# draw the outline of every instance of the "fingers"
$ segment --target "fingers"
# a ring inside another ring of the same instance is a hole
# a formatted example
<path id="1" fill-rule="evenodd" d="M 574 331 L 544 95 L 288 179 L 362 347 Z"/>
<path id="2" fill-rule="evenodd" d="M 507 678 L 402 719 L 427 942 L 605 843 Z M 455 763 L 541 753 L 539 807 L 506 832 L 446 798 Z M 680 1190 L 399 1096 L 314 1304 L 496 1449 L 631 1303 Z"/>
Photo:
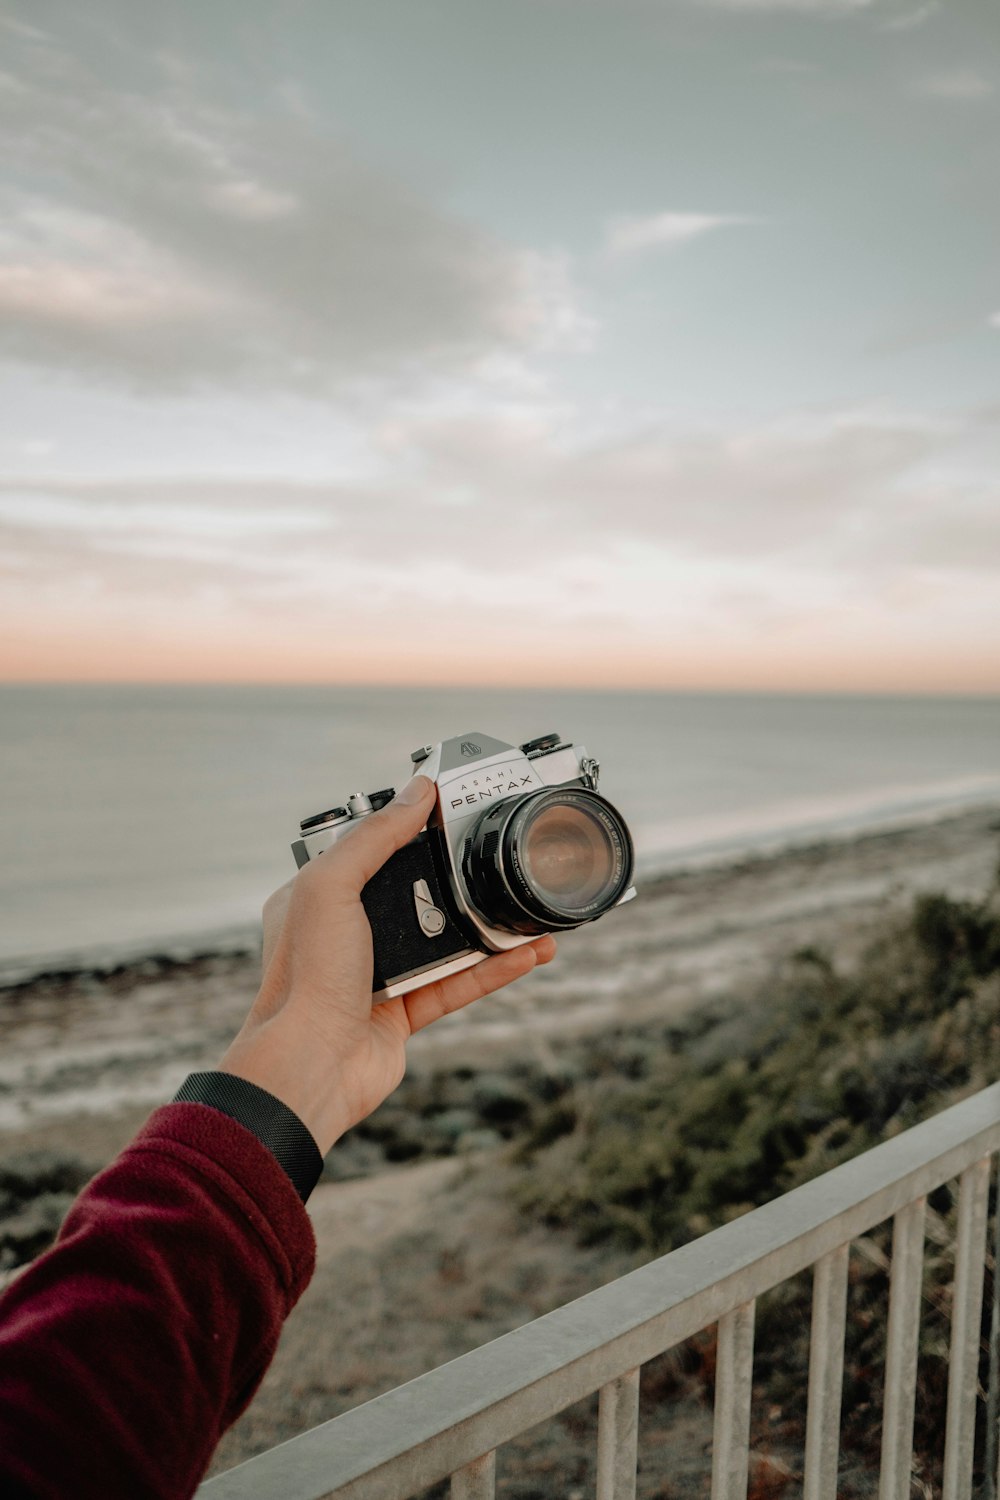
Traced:
<path id="1" fill-rule="evenodd" d="M 410 841 L 424 826 L 434 804 L 435 786 L 428 777 L 420 775 L 412 778 L 392 801 L 380 810 L 363 818 L 325 854 L 318 864 L 330 878 L 335 874 L 339 883 L 359 894 L 362 888 L 391 855 Z"/>
<path id="2" fill-rule="evenodd" d="M 409 1020 L 411 1034 L 425 1027 L 446 1014 L 452 1013 L 522 977 L 537 965 L 549 963 L 557 951 L 554 937 L 546 935 L 532 942 L 490 957 L 473 967 L 412 992 L 402 999 Z"/>

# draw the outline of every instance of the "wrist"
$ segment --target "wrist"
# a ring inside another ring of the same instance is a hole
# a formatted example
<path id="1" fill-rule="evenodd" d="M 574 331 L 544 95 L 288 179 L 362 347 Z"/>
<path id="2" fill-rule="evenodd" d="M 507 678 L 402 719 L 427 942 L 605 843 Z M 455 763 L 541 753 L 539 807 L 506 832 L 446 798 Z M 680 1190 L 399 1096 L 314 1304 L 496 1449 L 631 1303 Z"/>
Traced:
<path id="1" fill-rule="evenodd" d="M 321 1155 L 325 1156 L 334 1143 L 356 1122 L 346 1105 L 343 1089 L 323 1049 L 302 1047 L 298 1029 L 289 1037 L 280 1013 L 249 1035 L 241 1033 L 226 1051 L 219 1065 L 221 1071 L 246 1080 L 267 1091 L 294 1113 L 312 1136 Z"/>

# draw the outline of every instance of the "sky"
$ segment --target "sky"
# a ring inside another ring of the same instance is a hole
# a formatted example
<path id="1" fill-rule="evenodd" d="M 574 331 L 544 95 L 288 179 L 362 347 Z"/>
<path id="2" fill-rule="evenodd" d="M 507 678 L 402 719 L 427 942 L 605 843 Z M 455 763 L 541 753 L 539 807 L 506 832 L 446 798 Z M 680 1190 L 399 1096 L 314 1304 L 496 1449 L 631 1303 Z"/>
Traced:
<path id="1" fill-rule="evenodd" d="M 0 679 L 474 683 L 751 690 L 998 693 L 1000 675 L 1000 16 L 991 0 L 228 0 L 0 3 Z"/>

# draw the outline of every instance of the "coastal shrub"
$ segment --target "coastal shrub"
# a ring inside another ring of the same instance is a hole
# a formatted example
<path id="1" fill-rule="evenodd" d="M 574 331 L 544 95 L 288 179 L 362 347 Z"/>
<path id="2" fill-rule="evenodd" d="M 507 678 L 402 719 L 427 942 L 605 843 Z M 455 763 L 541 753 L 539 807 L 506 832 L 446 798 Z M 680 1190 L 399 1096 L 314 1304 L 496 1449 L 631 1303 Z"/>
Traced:
<path id="1" fill-rule="evenodd" d="M 75 1196 L 71 1193 L 45 1192 L 30 1200 L 0 1218 L 0 1270 L 8 1270 L 27 1263 L 40 1254 L 53 1242 Z"/>
<path id="2" fill-rule="evenodd" d="M 986 908 L 972 903 L 952 900 L 943 894 L 918 897 L 914 913 L 914 930 L 919 943 L 934 965 L 937 978 L 959 983 L 968 974 L 979 976 L 993 971 L 1000 961 L 1000 929 L 995 918 Z"/>
<path id="3" fill-rule="evenodd" d="M 516 1194 L 524 1209 L 547 1223 L 572 1229 L 589 1242 L 606 1238 L 624 1248 L 666 1250 L 737 1212 L 759 1205 L 942 1108 L 957 1091 L 980 1085 L 1000 1073 L 1000 918 L 989 904 L 924 895 L 908 915 L 880 934 L 853 974 L 842 974 L 816 949 L 795 954 L 736 1016 L 734 1007 L 717 1009 L 709 1031 L 698 1029 L 647 1059 L 639 1077 L 631 1070 L 613 1071 L 616 1038 L 601 1039 L 599 1064 L 553 1108 L 535 1110 L 513 1156 L 521 1171 Z"/>
<path id="4" fill-rule="evenodd" d="M 480 1076 L 475 1082 L 471 1096 L 472 1106 L 482 1121 L 491 1126 L 500 1128 L 513 1125 L 525 1118 L 531 1110 L 530 1096 L 517 1080 L 501 1073 L 488 1073 Z"/>
<path id="5" fill-rule="evenodd" d="M 647 1077 L 671 1057 L 684 1028 L 673 1025 L 649 1033 L 621 1028 L 600 1036 L 568 1040 L 555 1058 L 538 1061 L 522 1058 L 502 1071 L 476 1072 L 466 1066 L 407 1074 L 395 1094 L 337 1143 L 326 1161 L 325 1176 L 332 1181 L 365 1174 L 392 1164 L 485 1149 L 486 1143 L 511 1142 L 518 1149 L 526 1142 L 538 1147 L 576 1129 L 576 1102 L 581 1085 L 599 1082 L 614 1092 L 623 1080 Z M 703 1036 L 706 1022 L 702 1015 L 692 1023 L 692 1036 Z"/>
<path id="6" fill-rule="evenodd" d="M 0 1270 L 8 1270 L 26 1263 L 42 1252 L 52 1241 L 77 1193 L 93 1175 L 93 1168 L 76 1156 L 51 1150 L 37 1149 L 17 1153 L 0 1161 Z"/>
<path id="7" fill-rule="evenodd" d="M 93 1168 L 76 1156 L 47 1149 L 36 1149 L 21 1152 L 0 1160 L 0 1212 L 7 1212 L 5 1205 L 21 1203 L 44 1193 L 76 1193 L 93 1176 Z"/>

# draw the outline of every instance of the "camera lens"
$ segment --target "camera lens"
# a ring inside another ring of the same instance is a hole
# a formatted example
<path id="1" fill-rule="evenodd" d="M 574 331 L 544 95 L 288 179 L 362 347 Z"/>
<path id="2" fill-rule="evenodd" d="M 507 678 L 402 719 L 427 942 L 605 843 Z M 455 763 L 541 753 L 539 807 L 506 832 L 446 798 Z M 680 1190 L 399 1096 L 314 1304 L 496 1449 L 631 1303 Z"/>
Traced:
<path id="1" fill-rule="evenodd" d="M 579 788 L 544 790 L 497 804 L 482 815 L 471 835 L 464 864 L 465 877 L 474 903 L 491 926 L 520 933 L 533 933 L 570 928 L 600 916 L 617 902 L 630 883 L 634 860 L 631 839 L 620 814 L 601 796 Z"/>

